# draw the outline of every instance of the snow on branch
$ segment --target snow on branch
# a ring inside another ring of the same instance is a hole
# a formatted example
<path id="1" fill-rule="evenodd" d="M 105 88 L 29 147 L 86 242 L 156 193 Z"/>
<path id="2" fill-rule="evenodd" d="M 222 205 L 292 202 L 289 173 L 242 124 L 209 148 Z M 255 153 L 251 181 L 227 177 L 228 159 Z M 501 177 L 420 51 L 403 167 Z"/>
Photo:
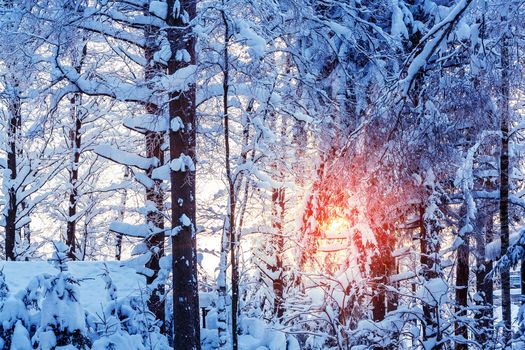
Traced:
<path id="1" fill-rule="evenodd" d="M 421 45 L 418 45 L 409 57 L 410 64 L 406 70 L 406 77 L 399 82 L 402 89 L 402 95 L 407 96 L 412 86 L 416 76 L 427 64 L 432 55 L 436 52 L 439 46 L 450 32 L 456 23 L 472 2 L 472 0 L 460 0 L 445 18 L 440 22 L 431 28 L 429 32 L 421 39 Z M 422 48 L 419 46 L 425 44 Z"/>
<path id="2" fill-rule="evenodd" d="M 145 87 L 127 83 L 120 81 L 99 81 L 90 79 L 86 79 L 83 75 L 79 74 L 73 67 L 63 65 L 57 61 L 52 63 L 56 64 L 56 68 L 61 74 L 65 78 L 81 92 L 87 95 L 94 96 L 105 96 L 113 98 L 119 101 L 143 103 L 147 103 L 150 102 L 154 92 L 150 89 Z"/>
<path id="3" fill-rule="evenodd" d="M 491 274 L 498 272 L 503 271 L 520 263 L 522 259 L 525 255 L 525 229 L 521 229 L 509 237 L 509 242 L 511 245 L 508 250 L 507 253 L 498 260 L 494 268 L 491 272 Z M 501 240 L 496 240 L 487 246 L 486 249 L 487 259 L 490 255 L 491 258 L 501 255 Z"/>
<path id="4" fill-rule="evenodd" d="M 186 155 L 182 153 L 178 158 L 174 159 L 171 160 L 170 164 L 170 168 L 171 170 L 176 172 L 195 171 L 195 166 L 193 161 L 191 157 Z M 160 172 L 165 171 L 164 167 L 163 170 L 159 170 Z M 158 176 L 161 176 L 161 173 L 158 173 Z"/>
<path id="5" fill-rule="evenodd" d="M 495 261 L 501 257 L 501 239 L 497 239 L 487 244 L 485 250 L 485 256 L 486 260 L 493 261 Z M 516 244 L 520 238 L 521 232 L 517 232 L 512 234 L 509 236 L 509 244 L 512 245 Z"/>
<path id="6" fill-rule="evenodd" d="M 136 154 L 120 150 L 106 144 L 95 146 L 94 151 L 98 155 L 123 165 L 136 167 L 143 170 L 147 170 L 158 165 L 159 160 L 156 158 L 148 158 L 137 155 Z"/>
<path id="7" fill-rule="evenodd" d="M 190 86 L 195 83 L 197 74 L 197 65 L 190 65 L 176 71 L 176 72 L 170 75 L 166 75 L 161 77 L 159 83 L 159 88 L 166 91 L 171 92 L 175 92 L 180 91 L 182 92 L 187 91 Z"/>
<path id="8" fill-rule="evenodd" d="M 157 234 L 162 232 L 162 230 L 158 228 L 151 225 L 145 224 L 134 225 L 120 222 L 112 222 L 109 226 L 109 231 L 126 236 L 133 237 L 142 238 L 146 238 L 152 235 Z"/>
<path id="9" fill-rule="evenodd" d="M 94 20 L 84 20 L 77 25 L 82 29 L 99 34 L 134 45 L 142 49 L 145 45 L 145 39 L 137 36 L 129 32 L 106 25 Z"/>
<path id="10" fill-rule="evenodd" d="M 150 114 L 143 115 L 131 118 L 127 117 L 123 119 L 124 126 L 130 129 L 141 133 L 152 132 L 164 132 L 168 131 L 168 120 L 163 116 L 156 115 Z"/>

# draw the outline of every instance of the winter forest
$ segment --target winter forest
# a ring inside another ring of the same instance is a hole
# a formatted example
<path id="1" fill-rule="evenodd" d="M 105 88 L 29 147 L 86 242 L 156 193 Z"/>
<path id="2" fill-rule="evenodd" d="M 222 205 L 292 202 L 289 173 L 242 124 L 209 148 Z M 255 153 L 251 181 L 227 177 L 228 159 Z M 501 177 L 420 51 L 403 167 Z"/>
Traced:
<path id="1" fill-rule="evenodd" d="M 525 0 L 0 0 L 0 260 L 0 350 L 204 350 L 525 349 Z"/>

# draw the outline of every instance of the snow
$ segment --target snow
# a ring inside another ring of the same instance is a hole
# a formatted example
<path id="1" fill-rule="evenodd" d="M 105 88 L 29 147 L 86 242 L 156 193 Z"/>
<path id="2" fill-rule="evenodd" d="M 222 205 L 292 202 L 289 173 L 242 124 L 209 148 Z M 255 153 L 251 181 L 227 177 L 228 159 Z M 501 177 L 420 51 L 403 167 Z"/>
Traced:
<path id="1" fill-rule="evenodd" d="M 154 58 L 153 56 L 154 61 L 158 62 L 162 64 L 167 65 L 172 56 L 171 45 L 165 39 L 159 50 L 154 53 Z"/>
<path id="2" fill-rule="evenodd" d="M 416 272 L 412 271 L 406 271 L 390 276 L 389 278 L 389 282 L 391 283 L 395 283 L 406 280 L 411 279 L 417 276 Z"/>
<path id="3" fill-rule="evenodd" d="M 183 92 L 187 90 L 196 80 L 197 74 L 197 65 L 190 65 L 176 71 L 176 72 L 170 75 L 166 75 L 160 78 L 160 85 L 159 87 L 168 92 Z"/>
<path id="4" fill-rule="evenodd" d="M 116 350 L 147 350 L 142 344 L 142 340 L 141 336 L 137 334 L 131 335 L 124 333 L 119 332 L 106 337 L 102 338 L 95 341 L 92 347 L 92 350 L 105 350 L 109 349 Z"/>
<path id="5" fill-rule="evenodd" d="M 191 61 L 191 56 L 187 50 L 183 49 L 184 50 L 177 50 L 177 51 L 175 56 L 176 60 L 183 62 L 188 63 Z"/>
<path id="6" fill-rule="evenodd" d="M 166 19 L 168 12 L 168 5 L 166 2 L 158 1 L 151 1 L 149 7 L 149 12 L 157 16 L 162 19 Z"/>
<path id="7" fill-rule="evenodd" d="M 495 239 L 495 240 L 487 244 L 485 250 L 485 259 L 494 261 L 500 258 L 501 252 L 501 240 L 499 239 Z M 522 232 L 520 231 L 521 232 L 516 232 L 509 235 L 509 246 L 511 246 L 517 243 L 521 236 Z"/>
<path id="8" fill-rule="evenodd" d="M 151 178 L 155 180 L 163 180 L 167 181 L 170 180 L 170 166 L 167 164 L 164 165 L 154 169 L 151 174 Z"/>
<path id="9" fill-rule="evenodd" d="M 182 215 L 179 220 L 181 222 L 182 226 L 188 227 L 192 226 L 192 224 L 191 220 L 186 214 L 182 214 Z"/>
<path id="10" fill-rule="evenodd" d="M 420 41 L 424 44 L 422 50 L 413 58 L 408 67 L 406 72 L 407 76 L 400 81 L 403 95 L 406 96 L 411 87 L 417 73 L 421 71 L 426 65 L 431 56 L 435 51 L 444 38 L 444 36 L 448 33 L 447 29 L 454 24 L 454 22 L 472 2 L 465 0 L 460 0 L 455 5 L 453 9 L 449 11 L 447 16 L 440 22 L 434 25 Z"/>
<path id="11" fill-rule="evenodd" d="M 159 233 L 160 231 L 159 229 L 147 224 L 140 224 L 136 225 L 119 222 L 111 222 L 109 229 L 110 231 L 118 233 L 126 236 L 133 237 L 145 238 L 155 233 Z"/>
<path id="12" fill-rule="evenodd" d="M 403 19 L 404 16 L 402 11 L 399 7 L 399 4 L 397 0 L 392 1 L 393 8 L 392 19 L 391 32 L 390 32 L 393 37 L 398 37 L 409 38 L 408 29 L 407 29 Z"/>
<path id="13" fill-rule="evenodd" d="M 29 333 L 20 320 L 18 320 L 15 327 L 12 338 L 12 345 L 10 349 L 11 350 L 25 350 L 33 348 L 29 339 Z"/>
<path id="14" fill-rule="evenodd" d="M 181 118 L 177 116 L 172 119 L 170 125 L 172 131 L 176 132 L 184 129 L 184 124 Z"/>
<path id="15" fill-rule="evenodd" d="M 141 172 L 135 172 L 134 175 L 135 180 L 146 188 L 151 188 L 154 186 L 155 182 L 153 181 L 154 177 L 153 178 L 153 179 Z M 153 172 L 152 175 L 153 177 Z"/>
<path id="16" fill-rule="evenodd" d="M 469 40 L 471 36 L 471 29 L 468 24 L 464 21 L 461 21 L 457 29 L 456 30 L 456 36 L 457 34 L 459 40 L 464 41 Z"/>
<path id="17" fill-rule="evenodd" d="M 0 313 L 0 318 L 2 325 L 4 329 L 8 329 L 12 327 L 14 320 L 22 321 L 27 322 L 29 316 L 25 307 L 22 301 L 18 299 L 12 297 L 7 299 Z"/>
<path id="18" fill-rule="evenodd" d="M 256 58 L 259 58 L 265 55 L 264 54 L 266 49 L 266 41 L 253 30 L 248 23 L 242 20 L 238 19 L 235 23 L 238 29 L 237 36 L 239 40 L 244 42 L 249 48 L 250 53 Z"/>
<path id="19" fill-rule="evenodd" d="M 186 155 L 183 152 L 178 158 L 174 159 L 171 160 L 170 165 L 171 170 L 174 171 L 178 172 L 179 171 L 183 172 L 188 171 L 195 171 L 195 166 L 191 157 Z"/>
<path id="20" fill-rule="evenodd" d="M 441 305 L 448 301 L 448 296 L 449 288 L 447 283 L 441 278 L 434 278 L 424 282 L 424 284 L 418 289 L 417 296 L 425 303 L 431 306 Z"/>
<path id="21" fill-rule="evenodd" d="M 123 125 L 130 129 L 144 133 L 148 131 L 155 132 L 166 132 L 168 129 L 168 122 L 166 117 L 162 116 L 149 114 L 139 116 L 131 117 L 125 117 L 123 120 Z"/>
<path id="22" fill-rule="evenodd" d="M 105 295 L 105 281 L 101 275 L 104 268 L 104 264 L 107 265 L 114 283 L 117 287 L 117 293 L 119 297 L 126 297 L 132 295 L 140 295 L 140 289 L 144 288 L 145 282 L 143 277 L 135 273 L 135 270 L 125 266 L 123 266 L 124 262 L 112 261 L 100 261 L 94 262 L 74 261 L 68 263 L 68 271 L 80 281 L 79 294 L 79 302 L 84 308 L 93 313 L 100 312 L 102 306 L 105 302 L 105 298 L 100 296 Z M 21 261 L 19 262 L 0 262 L 0 267 L 4 273 L 12 295 L 14 295 L 24 290 L 30 281 L 39 275 L 46 273 L 52 275 L 56 274 L 57 270 L 50 263 L 43 261 L 31 261 L 29 262 Z M 10 312 L 17 309 L 15 305 L 5 310 L 5 312 Z M 14 299 L 8 299 L 8 303 L 15 303 Z"/>
<path id="23" fill-rule="evenodd" d="M 94 150 L 95 153 L 103 157 L 123 165 L 132 166 L 145 170 L 147 170 L 158 165 L 158 158 L 150 158 L 142 157 L 136 154 L 120 150 L 110 145 L 103 144 L 95 147 Z"/>
<path id="24" fill-rule="evenodd" d="M 302 121 L 307 123 L 311 123 L 315 120 L 312 117 L 300 111 L 295 111 L 294 114 L 294 118 L 300 121 Z"/>
<path id="25" fill-rule="evenodd" d="M 242 317 L 239 321 L 241 331 L 241 335 L 239 335 L 239 349 L 254 350 L 261 349 L 278 350 L 287 349 L 287 339 L 285 334 L 280 331 L 271 329 L 263 320 L 249 317 Z"/>

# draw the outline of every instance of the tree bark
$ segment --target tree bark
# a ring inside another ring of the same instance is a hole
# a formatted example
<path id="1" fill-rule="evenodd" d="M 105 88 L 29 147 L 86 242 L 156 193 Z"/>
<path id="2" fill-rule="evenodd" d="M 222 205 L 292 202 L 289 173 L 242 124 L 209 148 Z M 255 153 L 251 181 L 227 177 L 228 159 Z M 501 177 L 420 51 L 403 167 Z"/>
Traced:
<path id="1" fill-rule="evenodd" d="M 272 248 L 275 259 L 275 263 L 268 267 L 273 273 L 273 277 L 272 285 L 274 297 L 273 304 L 273 311 L 275 316 L 280 320 L 284 314 L 284 266 L 283 262 L 284 242 L 284 218 L 286 207 L 285 201 L 286 191 L 284 187 L 280 186 L 272 188 L 272 228 L 273 232 L 272 237 Z M 273 161 L 272 167 L 276 176 L 281 183 L 284 179 L 284 175 L 277 161 Z M 280 127 L 281 129 L 281 147 L 286 141 L 286 122 L 282 118 Z M 277 128 L 277 116 L 272 116 L 271 124 L 275 131 Z M 280 150 L 275 150 L 278 155 Z"/>
<path id="2" fill-rule="evenodd" d="M 77 260 L 75 252 L 77 247 L 76 238 L 77 218 L 76 218 L 78 202 L 78 183 L 80 160 L 81 142 L 82 114 L 80 110 L 82 95 L 81 93 L 74 93 L 70 100 L 72 125 L 69 134 L 69 138 L 71 154 L 71 162 L 68 170 L 69 174 L 69 180 L 70 188 L 68 208 L 68 215 L 66 231 L 66 244 L 69 248 L 68 253 L 69 260 Z M 87 44 L 84 44 L 80 54 L 79 60 L 75 66 L 75 69 L 80 75 L 84 59 L 87 53 Z"/>
<path id="3" fill-rule="evenodd" d="M 71 99 L 73 122 L 73 127 L 70 131 L 70 144 L 72 152 L 72 161 L 69 170 L 69 179 L 71 190 L 69 197 L 68 217 L 66 233 L 66 243 L 69 249 L 68 256 L 70 260 L 76 260 L 76 228 L 77 218 L 76 220 L 78 197 L 78 178 L 81 141 L 81 133 L 82 121 L 79 115 L 78 109 L 80 101 L 80 94 L 75 94 Z"/>
<path id="4" fill-rule="evenodd" d="M 509 74 L 510 62 L 508 44 L 508 34 L 504 33 L 501 42 L 501 61 L 500 122 L 501 139 L 500 160 L 500 197 L 499 204 L 500 226 L 501 250 L 501 257 L 505 256 L 509 247 L 509 209 L 508 205 L 509 197 L 509 121 L 510 117 L 509 100 Z M 510 342 L 511 332 L 511 307 L 510 284 L 510 267 L 503 267 L 501 271 L 502 315 L 503 322 L 506 329 L 504 333 L 506 343 Z M 502 17 L 502 23 L 506 23 L 506 18 Z"/>
<path id="5" fill-rule="evenodd" d="M 12 261 L 16 260 L 16 255 L 15 248 L 17 232 L 16 224 L 18 220 L 18 204 L 17 187 L 15 187 L 15 181 L 17 177 L 18 157 L 18 141 L 21 125 L 21 102 L 16 87 L 11 87 L 12 93 L 9 108 L 9 115 L 7 135 L 7 169 L 9 170 L 8 197 L 7 209 L 5 213 L 5 231 L 6 237 L 5 242 L 6 260 Z"/>
<path id="6" fill-rule="evenodd" d="M 283 299 L 284 295 L 284 270 L 283 261 L 284 239 L 284 232 L 283 228 L 285 209 L 285 188 L 272 188 L 272 216 L 273 240 L 272 244 L 275 250 L 272 254 L 275 254 L 275 265 L 269 267 L 277 276 L 273 279 L 272 283 L 274 295 L 274 314 L 279 320 L 283 317 L 284 311 Z"/>
<path id="7" fill-rule="evenodd" d="M 372 304 L 372 314 L 374 321 L 379 321 L 384 320 L 387 310 L 387 303 L 389 311 L 393 310 L 397 305 L 387 297 L 385 286 L 388 281 L 388 277 L 392 275 L 395 271 L 395 259 L 392 255 L 392 251 L 395 246 L 395 238 L 391 231 L 391 227 L 388 224 L 383 227 L 377 228 L 375 232 L 377 243 L 377 252 L 373 256 L 371 266 L 373 280 L 372 287 L 373 291 Z"/>
<path id="8" fill-rule="evenodd" d="M 164 228 L 164 191 L 162 187 L 162 180 L 155 179 L 152 186 L 146 189 L 145 199 L 147 203 L 152 203 L 154 207 L 146 215 L 146 221 L 152 227 L 154 231 L 145 241 L 151 256 L 150 260 L 146 263 L 146 267 L 152 271 L 151 275 L 147 276 L 146 282 L 149 286 L 153 286 L 149 296 L 148 305 L 150 311 L 154 314 L 156 319 L 162 321 L 161 332 L 165 332 L 165 314 L 164 291 L 163 284 L 156 281 L 160 272 L 160 260 L 164 255 L 164 243 L 165 239 Z M 144 33 L 146 44 L 144 49 L 144 53 L 147 64 L 145 70 L 145 82 L 150 85 L 155 85 L 155 80 L 165 73 L 165 68 L 159 63 L 154 60 L 154 54 L 159 49 L 157 41 L 160 35 L 159 28 L 147 25 L 144 28 Z M 164 132 L 145 131 L 145 136 L 146 158 L 158 158 L 160 166 L 164 164 L 164 152 L 162 148 L 164 141 Z M 160 107 L 154 102 L 150 102 L 145 105 L 146 114 L 152 115 L 162 118 L 162 112 Z M 146 175 L 151 179 L 154 168 L 151 168 L 146 171 Z M 146 15 L 151 15 L 148 8 L 145 8 Z"/>
<path id="9" fill-rule="evenodd" d="M 493 269 L 493 262 L 485 260 L 485 254 L 486 244 L 492 242 L 493 232 L 493 219 L 491 214 L 482 220 L 481 228 L 481 232 L 476 235 L 476 243 L 477 247 L 476 258 L 476 289 L 479 299 L 476 303 L 482 309 L 474 314 L 480 331 L 476 335 L 476 339 L 479 344 L 485 344 L 490 339 L 489 337 L 492 330 L 493 308 L 493 290 L 494 286 L 492 278 L 487 278 L 488 273 Z"/>
<path id="10" fill-rule="evenodd" d="M 421 205 L 419 214 L 420 218 L 420 261 L 423 277 L 426 282 L 440 276 L 440 274 L 437 270 L 439 262 L 437 260 L 437 256 L 439 252 L 439 243 L 438 243 L 436 230 L 437 230 L 436 224 L 433 219 L 427 217 L 425 208 Z M 440 311 L 439 306 L 423 303 L 423 318 L 424 322 L 423 327 L 423 340 L 425 341 L 434 338 L 438 341 L 440 341 L 442 336 L 439 329 L 439 315 Z M 435 349 L 439 349 L 443 346 L 440 344 L 435 347 Z"/>
<path id="11" fill-rule="evenodd" d="M 224 142 L 226 175 L 227 180 L 228 192 L 227 213 L 225 223 L 226 236 L 229 242 L 229 247 L 231 271 L 231 325 L 232 349 L 237 350 L 238 346 L 237 321 L 238 314 L 239 292 L 239 276 L 237 250 L 238 245 L 235 224 L 236 202 L 236 188 L 231 168 L 231 160 L 229 114 L 229 61 L 229 44 L 230 36 L 229 23 L 224 8 L 221 12 L 224 28 L 224 43 L 222 73 L 223 73 L 223 92 L 222 96 L 223 110 Z M 223 0 L 222 5 L 225 5 Z"/>
<path id="12" fill-rule="evenodd" d="M 127 199 L 127 189 L 124 189 L 122 194 L 120 206 L 118 213 L 117 222 L 123 222 L 124 218 Z M 115 253 L 115 260 L 120 261 L 122 257 L 122 251 L 123 235 L 119 233 L 116 234 Z M 130 173 L 130 169 L 126 165 L 124 172 L 124 180 L 125 182 L 129 181 Z"/>
<path id="13" fill-rule="evenodd" d="M 461 337 L 466 340 L 468 340 L 468 331 L 465 318 L 467 317 L 468 299 L 469 264 L 469 236 L 466 234 L 459 238 L 463 239 L 463 243 L 458 247 L 457 252 L 456 275 L 456 287 L 455 298 L 456 306 L 455 308 L 456 318 L 460 318 L 455 320 L 455 333 L 456 337 Z M 465 343 L 456 341 L 455 346 L 455 350 L 468 350 L 468 345 Z"/>
<path id="14" fill-rule="evenodd" d="M 177 234 L 172 234 L 172 276 L 173 280 L 174 346 L 177 350 L 189 350 L 200 349 L 200 330 L 196 241 L 195 166 L 180 171 L 170 171 L 171 187 L 171 210 L 172 230 L 176 230 Z M 192 34 L 190 24 L 196 16 L 196 2 L 192 0 L 168 0 L 167 32 L 172 54 L 168 64 L 168 74 L 173 74 L 180 69 L 196 64 L 195 45 L 195 38 Z M 196 128 L 195 84 L 191 84 L 185 91 L 169 92 L 169 110 L 170 124 L 179 117 L 184 127 L 176 129 L 170 128 L 169 134 L 170 154 L 170 160 L 173 161 L 187 157 L 195 164 Z M 186 50 L 190 57 L 189 62 L 176 59 L 175 52 Z"/>

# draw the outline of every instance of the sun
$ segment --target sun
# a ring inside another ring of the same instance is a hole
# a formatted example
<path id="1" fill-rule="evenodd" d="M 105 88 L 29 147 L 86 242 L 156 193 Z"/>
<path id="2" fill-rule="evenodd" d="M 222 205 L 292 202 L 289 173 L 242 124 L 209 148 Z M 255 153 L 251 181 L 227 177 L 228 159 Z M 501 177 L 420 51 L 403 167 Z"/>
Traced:
<path id="1" fill-rule="evenodd" d="M 350 227 L 350 223 L 347 219 L 340 217 L 335 217 L 327 220 L 327 221 L 321 228 L 326 238 L 340 238 L 345 235 L 348 231 Z"/>

